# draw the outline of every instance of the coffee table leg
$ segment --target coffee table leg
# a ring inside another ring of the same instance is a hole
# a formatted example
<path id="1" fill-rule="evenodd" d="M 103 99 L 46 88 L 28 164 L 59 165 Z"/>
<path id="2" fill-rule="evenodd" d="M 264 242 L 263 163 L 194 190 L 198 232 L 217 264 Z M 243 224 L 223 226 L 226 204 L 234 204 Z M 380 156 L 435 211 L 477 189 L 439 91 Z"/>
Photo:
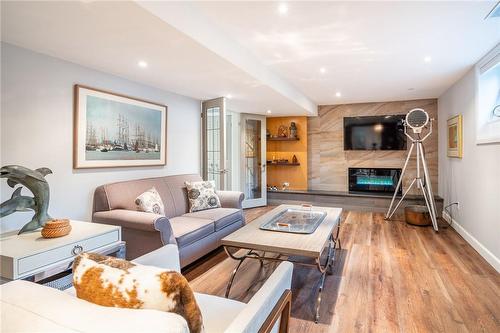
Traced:
<path id="1" fill-rule="evenodd" d="M 245 259 L 251 257 L 249 258 L 259 259 L 262 269 L 263 263 L 262 257 L 259 254 L 254 252 L 253 250 L 249 250 L 246 254 L 240 257 L 238 257 L 231 253 L 227 248 L 228 247 L 224 247 L 224 249 L 227 255 L 233 259 L 239 261 L 239 262 L 233 271 L 231 275 L 230 279 L 226 288 L 225 297 L 226 298 L 230 297 L 229 296 L 230 290 L 232 286 L 235 276 L 240 267 Z"/>
<path id="2" fill-rule="evenodd" d="M 327 256 L 324 266 L 321 265 L 321 257 L 318 257 L 316 260 L 318 268 L 321 274 L 321 277 L 319 281 L 318 293 L 316 301 L 315 316 L 315 323 L 319 323 L 320 313 L 320 308 L 322 297 L 322 293 L 325 281 L 326 274 L 330 269 L 332 265 L 332 243 L 334 243 L 333 236 L 334 235 L 330 235 Z"/>
<path id="3" fill-rule="evenodd" d="M 335 239 L 335 243 L 338 243 L 338 248 L 341 250 L 342 249 L 340 240 L 339 236 L 340 228 L 340 221 L 339 224 L 337 227 L 337 229 Z"/>
<path id="4" fill-rule="evenodd" d="M 319 310 L 320 312 L 320 308 L 322 297 L 322 292 L 324 285 L 326 272 L 323 272 L 321 276 L 319 285 L 318 289 L 318 293 L 316 301 L 315 318 L 315 323 L 318 323 L 319 321 L 320 315 Z"/>
<path id="5" fill-rule="evenodd" d="M 231 275 L 230 279 L 226 288 L 225 294 L 225 298 L 228 298 L 229 296 L 230 290 L 232 286 L 235 276 L 240 267 L 246 258 L 246 256 L 240 259 L 239 258 L 239 262 L 236 267 L 233 271 Z"/>

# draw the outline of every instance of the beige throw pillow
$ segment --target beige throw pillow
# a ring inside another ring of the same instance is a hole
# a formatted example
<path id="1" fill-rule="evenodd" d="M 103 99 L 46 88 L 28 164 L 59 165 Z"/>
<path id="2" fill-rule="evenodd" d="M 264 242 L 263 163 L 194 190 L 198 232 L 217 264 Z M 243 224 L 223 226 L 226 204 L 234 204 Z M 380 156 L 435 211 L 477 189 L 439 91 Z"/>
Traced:
<path id="1" fill-rule="evenodd" d="M 147 212 L 156 214 L 165 215 L 164 210 L 164 205 L 160 196 L 156 189 L 153 186 L 152 188 L 143 193 L 136 198 L 135 202 L 139 211 Z"/>
<path id="2" fill-rule="evenodd" d="M 215 183 L 212 181 L 208 181 L 190 182 L 186 181 L 185 183 L 187 190 L 188 199 L 189 199 L 190 212 L 194 212 L 208 209 L 217 208 L 221 207 L 220 201 L 215 191 Z"/>
<path id="3" fill-rule="evenodd" d="M 83 253 L 76 258 L 73 265 L 73 282 L 77 297 L 98 305 L 111 307 L 141 309 L 151 309 L 175 313 L 181 316 L 186 320 L 191 333 L 198 333 L 203 332 L 202 315 L 195 299 L 194 294 L 185 277 L 176 271 L 171 271 L 152 266 L 140 265 L 124 260 L 91 253 Z"/>

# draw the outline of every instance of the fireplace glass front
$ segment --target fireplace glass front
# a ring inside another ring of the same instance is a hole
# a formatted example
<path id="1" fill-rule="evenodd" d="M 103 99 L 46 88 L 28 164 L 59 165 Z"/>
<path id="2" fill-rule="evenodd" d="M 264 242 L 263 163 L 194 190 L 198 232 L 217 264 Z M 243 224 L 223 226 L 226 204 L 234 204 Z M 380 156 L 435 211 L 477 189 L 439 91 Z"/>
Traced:
<path id="1" fill-rule="evenodd" d="M 348 168 L 349 188 L 349 193 L 366 193 L 390 195 L 394 193 L 401 174 L 401 169 L 393 168 Z M 399 188 L 398 195 L 401 195 L 402 191 L 402 187 Z"/>

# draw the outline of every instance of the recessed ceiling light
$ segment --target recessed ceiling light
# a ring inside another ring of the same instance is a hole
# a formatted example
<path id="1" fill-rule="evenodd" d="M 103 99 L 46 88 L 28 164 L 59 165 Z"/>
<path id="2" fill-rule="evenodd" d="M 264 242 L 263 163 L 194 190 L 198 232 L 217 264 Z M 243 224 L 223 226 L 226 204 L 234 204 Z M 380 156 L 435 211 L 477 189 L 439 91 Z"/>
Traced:
<path id="1" fill-rule="evenodd" d="M 335 94 L 336 97 L 341 97 L 342 96 L 341 92 L 337 91 Z"/>
<path id="2" fill-rule="evenodd" d="M 322 74 L 326 73 L 326 68 L 325 67 L 321 67 L 319 71 L 320 71 L 321 75 Z"/>
<path id="3" fill-rule="evenodd" d="M 425 56 L 424 58 L 424 62 L 426 63 L 430 63 L 432 60 L 433 59 L 429 56 Z"/>
<path id="4" fill-rule="evenodd" d="M 278 12 L 283 15 L 287 13 L 288 11 L 288 7 L 286 3 L 281 3 L 278 7 Z"/>
<path id="5" fill-rule="evenodd" d="M 267 114 L 271 114 L 273 112 L 271 110 L 267 110 Z"/>
<path id="6" fill-rule="evenodd" d="M 231 94 L 227 94 L 226 97 L 226 98 L 231 99 L 232 97 L 232 95 Z"/>
<path id="7" fill-rule="evenodd" d="M 142 61 L 142 60 L 138 62 L 138 66 L 142 68 L 144 68 L 148 67 L 148 63 L 146 61 Z"/>

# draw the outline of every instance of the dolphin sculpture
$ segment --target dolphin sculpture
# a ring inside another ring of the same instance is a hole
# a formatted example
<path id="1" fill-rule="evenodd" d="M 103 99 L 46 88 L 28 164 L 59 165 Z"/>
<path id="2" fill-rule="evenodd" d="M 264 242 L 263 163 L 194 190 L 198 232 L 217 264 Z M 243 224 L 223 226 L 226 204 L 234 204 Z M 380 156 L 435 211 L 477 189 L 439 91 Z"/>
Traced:
<path id="1" fill-rule="evenodd" d="M 6 201 L 0 205 L 0 218 L 11 214 L 17 211 L 23 211 L 34 210 L 36 205 L 34 198 L 26 196 L 21 196 L 20 194 L 23 187 L 18 187 L 13 193 L 10 200 Z"/>
<path id="2" fill-rule="evenodd" d="M 0 178 L 7 178 L 7 184 L 13 188 L 18 184 L 23 185 L 33 193 L 33 198 L 34 204 L 29 203 L 27 197 L 20 196 L 18 192 L 16 196 L 10 199 L 2 204 L 2 217 L 18 210 L 12 208 L 16 202 L 21 204 L 20 209 L 33 209 L 35 213 L 31 221 L 22 227 L 18 234 L 38 229 L 44 226 L 47 220 L 52 219 L 48 213 L 49 199 L 50 194 L 48 182 L 43 178 L 48 174 L 52 174 L 51 170 L 47 168 L 41 168 L 34 170 L 29 169 L 25 167 L 16 165 L 9 165 L 0 168 Z M 23 205 L 29 205 L 24 208 Z"/>

